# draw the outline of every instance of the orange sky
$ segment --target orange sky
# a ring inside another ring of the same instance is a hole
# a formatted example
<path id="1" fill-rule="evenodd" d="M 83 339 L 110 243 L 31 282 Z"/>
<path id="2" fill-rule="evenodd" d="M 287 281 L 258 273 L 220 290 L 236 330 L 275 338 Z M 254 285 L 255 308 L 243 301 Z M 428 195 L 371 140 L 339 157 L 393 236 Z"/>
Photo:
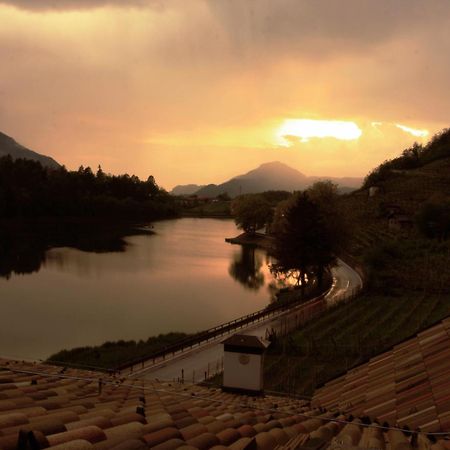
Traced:
<path id="1" fill-rule="evenodd" d="M 309 175 L 360 176 L 416 141 L 427 141 L 434 132 L 449 126 L 450 108 L 448 83 L 450 71 L 450 2 L 446 0 L 377 0 L 57 0 L 0 0 L 0 129 L 32 149 L 52 156 L 70 169 L 101 164 L 105 171 L 113 173 L 134 173 L 145 178 L 151 174 L 168 190 L 176 184 L 221 182 L 267 161 L 280 160 Z M 414 130 L 427 130 L 429 135 L 413 136 Z"/>

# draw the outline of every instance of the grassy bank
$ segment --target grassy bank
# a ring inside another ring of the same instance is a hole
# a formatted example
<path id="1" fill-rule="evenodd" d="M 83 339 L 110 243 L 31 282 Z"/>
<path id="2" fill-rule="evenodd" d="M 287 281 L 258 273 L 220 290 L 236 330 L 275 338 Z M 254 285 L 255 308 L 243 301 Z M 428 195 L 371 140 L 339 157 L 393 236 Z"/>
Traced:
<path id="1" fill-rule="evenodd" d="M 187 334 L 179 332 L 170 332 L 172 333 L 163 334 L 143 340 L 137 341 L 132 340 L 128 341 L 120 340 L 119 341 L 107 342 L 99 346 L 91 346 L 75 348 L 70 350 L 63 350 L 50 356 L 46 361 L 53 363 L 76 367 L 89 367 L 93 369 L 105 370 L 112 369 L 128 360 L 137 359 L 151 353 L 162 349 L 188 336 Z"/>

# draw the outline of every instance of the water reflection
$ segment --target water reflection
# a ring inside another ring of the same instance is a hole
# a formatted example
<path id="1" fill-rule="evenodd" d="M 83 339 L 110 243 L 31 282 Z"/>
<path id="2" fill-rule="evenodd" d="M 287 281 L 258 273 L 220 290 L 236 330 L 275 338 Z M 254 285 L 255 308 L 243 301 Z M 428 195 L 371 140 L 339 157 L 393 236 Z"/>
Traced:
<path id="1" fill-rule="evenodd" d="M 228 272 L 231 277 L 238 282 L 245 288 L 249 290 L 257 291 L 265 285 L 271 302 L 276 300 L 279 289 L 289 289 L 299 285 L 299 275 L 296 271 L 282 272 L 276 270 L 274 264 L 275 260 L 263 250 L 250 246 L 242 246 L 238 246 L 240 250 L 233 254 L 232 260 L 229 266 Z"/>
<path id="2" fill-rule="evenodd" d="M 172 331 L 193 332 L 208 328 L 264 308 L 270 301 L 268 289 L 273 277 L 270 272 L 264 251 L 243 249 L 225 242 L 225 237 L 235 236 L 238 232 L 232 220 L 182 218 L 177 220 L 155 222 L 152 236 L 135 235 L 143 232 L 104 224 L 88 225 L 55 224 L 0 227 L 0 317 L 7 317 L 0 328 L 0 354 L 18 358 L 40 358 L 65 348 L 99 344 L 113 340 L 137 340 Z"/>
<path id="3" fill-rule="evenodd" d="M 240 252 L 234 254 L 233 258 L 228 271 L 230 275 L 247 289 L 257 291 L 264 285 L 265 277 L 261 270 L 263 263 L 263 255 L 253 247 L 249 246 L 240 246 Z"/>
<path id="4" fill-rule="evenodd" d="M 71 222 L 65 221 L 59 222 L 49 221 L 47 222 L 36 222 L 4 223 L 0 224 L 0 278 L 10 279 L 13 274 L 20 275 L 32 274 L 39 271 L 44 264 L 48 262 L 63 264 L 63 261 L 56 261 L 57 255 L 48 250 L 57 247 L 69 247 L 86 252 L 104 253 L 125 251 L 127 244 L 124 238 L 126 236 L 151 233 L 151 231 L 124 224 L 115 224 L 104 222 Z"/>

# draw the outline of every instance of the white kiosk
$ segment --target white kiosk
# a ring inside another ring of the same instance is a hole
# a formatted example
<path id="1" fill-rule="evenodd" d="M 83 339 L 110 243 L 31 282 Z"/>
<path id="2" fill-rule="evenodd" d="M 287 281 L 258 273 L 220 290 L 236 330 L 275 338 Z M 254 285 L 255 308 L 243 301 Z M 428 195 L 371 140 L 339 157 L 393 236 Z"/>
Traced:
<path id="1" fill-rule="evenodd" d="M 222 342 L 224 346 L 224 362 L 223 385 L 223 390 L 234 391 L 240 391 L 256 395 L 263 393 L 263 365 L 264 353 L 269 344 L 267 341 L 262 340 L 256 336 L 236 334 L 226 339 Z"/>

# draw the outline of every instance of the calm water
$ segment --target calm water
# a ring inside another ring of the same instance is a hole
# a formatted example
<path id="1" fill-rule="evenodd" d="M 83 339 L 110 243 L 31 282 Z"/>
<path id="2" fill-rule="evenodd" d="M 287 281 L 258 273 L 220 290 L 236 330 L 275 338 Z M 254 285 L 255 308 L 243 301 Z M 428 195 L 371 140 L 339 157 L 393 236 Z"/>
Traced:
<path id="1" fill-rule="evenodd" d="M 141 235 L 125 237 L 122 251 L 115 247 L 113 252 L 106 252 L 103 246 L 99 253 L 63 247 L 42 250 L 38 258 L 33 253 L 33 264 L 28 262 L 29 250 L 5 270 L 3 266 L 0 281 L 0 356 L 28 358 L 44 358 L 61 349 L 79 346 L 100 344 L 108 340 L 129 339 L 145 339 L 152 335 L 172 331 L 194 332 L 227 321 L 265 307 L 270 302 L 270 284 L 273 280 L 268 269 L 264 252 L 245 249 L 225 243 L 224 238 L 239 234 L 231 220 L 200 219 L 185 218 L 177 220 L 154 223 L 155 235 Z M 17 254 L 16 250 L 9 249 L 10 257 Z M 25 271 L 22 266 L 31 267 Z"/>

